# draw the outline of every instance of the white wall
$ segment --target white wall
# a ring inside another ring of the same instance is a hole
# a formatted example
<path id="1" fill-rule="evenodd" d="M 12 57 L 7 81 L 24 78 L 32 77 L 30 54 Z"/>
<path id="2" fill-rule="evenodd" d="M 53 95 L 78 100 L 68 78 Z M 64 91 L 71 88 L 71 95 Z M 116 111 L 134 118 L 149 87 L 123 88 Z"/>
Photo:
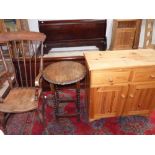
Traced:
<path id="1" fill-rule="evenodd" d="M 107 27 L 106 31 L 107 41 L 107 49 L 109 49 L 111 42 L 112 33 L 113 19 L 107 19 Z"/>
<path id="2" fill-rule="evenodd" d="M 39 32 L 38 21 L 37 19 L 28 19 L 28 22 L 30 30 L 31 31 Z"/>
<path id="3" fill-rule="evenodd" d="M 112 31 L 113 19 L 107 19 L 107 28 L 106 32 L 107 40 L 107 47 L 109 48 L 111 41 Z M 31 31 L 34 31 L 39 32 L 38 23 L 38 19 L 28 19 L 29 27 Z M 145 30 L 145 26 L 146 20 L 142 20 L 141 32 L 140 36 L 139 47 L 143 47 L 144 38 Z M 154 23 L 154 27 L 153 36 L 152 43 L 155 44 L 155 25 Z"/>

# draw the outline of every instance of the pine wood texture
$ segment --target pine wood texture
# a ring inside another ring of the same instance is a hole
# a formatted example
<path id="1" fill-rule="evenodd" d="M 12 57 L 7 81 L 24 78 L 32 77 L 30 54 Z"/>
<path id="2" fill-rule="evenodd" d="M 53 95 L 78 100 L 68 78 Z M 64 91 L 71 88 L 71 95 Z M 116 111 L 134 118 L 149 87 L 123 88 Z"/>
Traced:
<path id="1" fill-rule="evenodd" d="M 149 82 L 145 83 L 141 83 L 133 84 L 130 85 L 129 94 L 125 105 L 124 112 L 125 115 L 142 114 L 149 114 L 151 110 L 153 110 L 155 107 L 155 82 Z"/>
<path id="2" fill-rule="evenodd" d="M 120 68 L 118 69 L 134 67 L 139 67 L 146 66 L 155 65 L 155 50 L 153 49 L 139 49 L 135 50 L 117 50 L 117 52 L 115 51 L 101 52 L 95 51 L 90 53 L 88 52 L 84 52 L 85 58 L 87 61 L 87 65 L 88 63 L 89 70 L 109 69 Z"/>
<path id="3" fill-rule="evenodd" d="M 94 120 L 107 117 L 111 117 L 120 116 L 123 109 L 124 104 L 127 93 L 128 87 L 127 85 L 125 86 L 107 86 L 95 88 L 91 88 L 90 92 L 91 96 L 91 103 L 89 103 L 93 106 L 90 109 L 90 116 L 91 120 Z"/>
<path id="4" fill-rule="evenodd" d="M 70 61 L 59 61 L 61 62 L 57 62 L 50 65 L 45 68 L 43 72 L 43 77 L 49 82 L 54 84 L 58 84 L 62 85 L 71 84 L 81 80 L 85 77 L 86 73 L 86 71 L 85 67 L 81 64 L 76 62 Z"/>
<path id="5" fill-rule="evenodd" d="M 107 85 L 111 84 L 109 85 L 120 83 L 128 82 L 129 77 L 130 73 L 128 70 L 121 70 L 111 71 L 95 70 L 97 71 L 92 71 L 91 74 L 91 85 L 92 87 L 100 85 Z"/>
<path id="6" fill-rule="evenodd" d="M 112 39 L 110 49 L 113 50 L 130 49 L 134 49 L 138 48 L 139 40 L 141 25 L 141 20 L 139 19 L 134 19 L 132 20 L 114 20 L 113 22 Z"/>
<path id="7" fill-rule="evenodd" d="M 143 49 L 139 50 L 126 50 L 114 51 L 102 52 L 84 53 L 86 62 L 89 72 L 89 77 L 88 81 L 90 81 L 89 85 L 88 94 L 88 99 L 89 103 L 88 104 L 89 120 L 91 121 L 102 118 L 109 117 L 114 117 L 124 115 L 146 115 L 150 114 L 155 107 L 155 50 L 151 49 Z"/>
<path id="8" fill-rule="evenodd" d="M 147 68 L 147 70 L 146 70 L 142 68 L 137 69 L 139 70 L 134 71 L 132 81 L 135 82 L 140 82 L 151 81 L 149 82 L 153 81 L 151 82 L 155 81 L 155 68 L 153 67 L 149 67 L 151 68 Z"/>

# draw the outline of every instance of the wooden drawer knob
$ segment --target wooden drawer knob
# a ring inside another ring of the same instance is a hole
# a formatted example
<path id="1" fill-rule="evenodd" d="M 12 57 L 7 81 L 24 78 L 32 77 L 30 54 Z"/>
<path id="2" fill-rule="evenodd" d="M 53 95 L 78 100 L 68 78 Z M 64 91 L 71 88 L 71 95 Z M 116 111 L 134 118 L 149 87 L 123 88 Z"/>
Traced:
<path id="1" fill-rule="evenodd" d="M 111 78 L 109 78 L 109 82 L 111 82 L 112 84 L 113 80 L 112 78 Z"/>
<path id="2" fill-rule="evenodd" d="M 121 94 L 121 96 L 123 99 L 127 97 L 123 94 Z"/>
<path id="3" fill-rule="evenodd" d="M 134 98 L 134 95 L 132 94 L 129 95 L 130 98 Z"/>
<path id="4" fill-rule="evenodd" d="M 151 78 L 155 78 L 155 75 L 151 74 L 150 77 Z"/>

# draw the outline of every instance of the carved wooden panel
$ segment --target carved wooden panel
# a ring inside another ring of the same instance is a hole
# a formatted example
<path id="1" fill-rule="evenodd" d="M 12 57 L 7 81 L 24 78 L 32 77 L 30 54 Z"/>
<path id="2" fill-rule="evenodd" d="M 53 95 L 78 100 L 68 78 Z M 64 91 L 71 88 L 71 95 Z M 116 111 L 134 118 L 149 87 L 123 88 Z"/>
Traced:
<path id="1" fill-rule="evenodd" d="M 111 45 L 110 49 L 113 50 L 129 49 L 138 48 L 139 42 L 140 31 L 141 25 L 141 20 L 137 20 L 133 19 L 135 20 L 114 20 L 113 23 L 113 30 Z"/>

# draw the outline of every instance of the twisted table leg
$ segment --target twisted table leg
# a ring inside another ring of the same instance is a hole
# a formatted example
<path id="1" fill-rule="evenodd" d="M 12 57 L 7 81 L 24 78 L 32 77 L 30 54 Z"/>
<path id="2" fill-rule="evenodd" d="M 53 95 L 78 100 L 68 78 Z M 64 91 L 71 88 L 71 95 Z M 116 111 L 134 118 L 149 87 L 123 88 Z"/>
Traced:
<path id="1" fill-rule="evenodd" d="M 78 116 L 77 120 L 80 121 L 80 82 L 77 82 L 76 85 L 76 95 L 77 97 L 76 104 Z"/>

